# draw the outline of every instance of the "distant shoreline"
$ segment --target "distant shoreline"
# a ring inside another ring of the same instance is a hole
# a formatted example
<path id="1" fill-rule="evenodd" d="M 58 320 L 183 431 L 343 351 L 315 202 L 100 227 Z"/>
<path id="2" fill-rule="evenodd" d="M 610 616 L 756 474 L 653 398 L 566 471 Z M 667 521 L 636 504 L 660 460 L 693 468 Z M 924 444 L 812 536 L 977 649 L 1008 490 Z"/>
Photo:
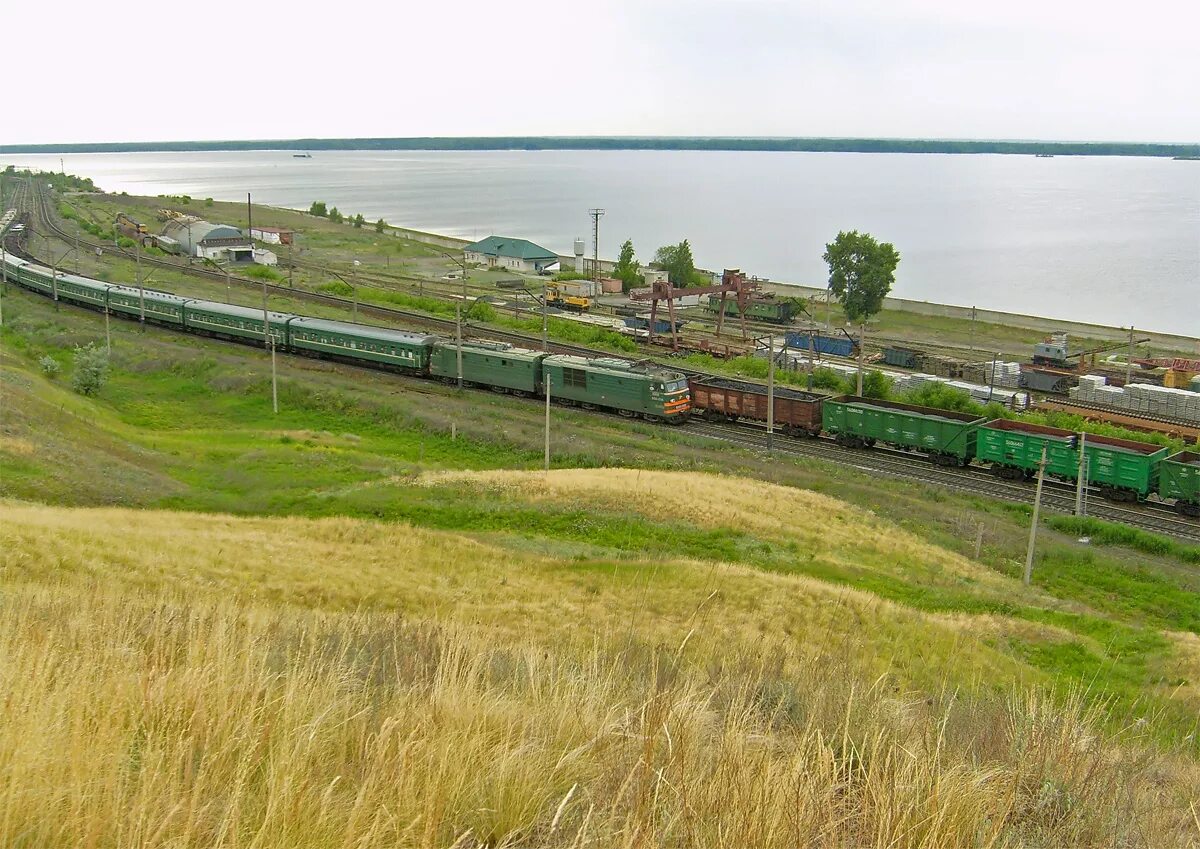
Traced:
<path id="1" fill-rule="evenodd" d="M 331 151 L 437 151 L 646 150 L 679 151 L 903 153 L 1047 155 L 1060 156 L 1146 156 L 1190 159 L 1200 157 L 1200 143 L 1186 144 L 1115 142 L 1071 142 L 852 138 L 661 137 L 581 137 L 505 136 L 501 137 L 434 137 L 148 142 L 125 142 L 0 145 L 0 154 L 57 154 L 151 152 Z"/>

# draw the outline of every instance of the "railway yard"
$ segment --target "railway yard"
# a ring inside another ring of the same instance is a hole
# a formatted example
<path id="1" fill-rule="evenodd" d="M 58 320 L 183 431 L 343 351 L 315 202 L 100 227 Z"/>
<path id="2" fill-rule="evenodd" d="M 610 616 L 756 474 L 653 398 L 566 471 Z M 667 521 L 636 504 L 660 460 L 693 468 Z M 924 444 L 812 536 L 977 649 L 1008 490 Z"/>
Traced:
<path id="1" fill-rule="evenodd" d="M 572 363 L 618 362 L 611 356 L 661 363 L 650 370 L 667 387 L 676 376 L 690 380 L 693 416 L 676 430 L 681 436 L 740 449 L 828 461 L 868 473 L 924 483 L 964 497 L 984 497 L 1017 504 L 1031 502 L 1032 486 L 1024 480 L 1003 480 L 979 464 L 952 468 L 929 462 L 930 453 L 903 439 L 860 438 L 857 445 L 828 422 L 810 411 L 806 427 L 789 417 L 789 406 L 805 400 L 809 367 L 851 367 L 854 358 L 832 354 L 810 363 L 806 355 L 779 360 L 779 393 L 767 404 L 764 386 L 738 378 L 738 369 L 763 348 L 763 339 L 797 338 L 810 347 L 816 338 L 836 338 L 827 328 L 836 327 L 836 310 L 808 303 L 811 323 L 782 327 L 760 311 L 744 324 L 726 315 L 723 336 L 716 336 L 715 313 L 702 307 L 680 310 L 692 330 L 674 343 L 682 352 L 616 330 L 618 306 L 600 307 L 586 323 L 543 307 L 537 281 L 460 265 L 451 247 L 360 230 L 282 210 L 255 210 L 267 226 L 305 226 L 306 246 L 299 256 L 281 258 L 281 268 L 256 280 L 236 269 L 117 246 L 82 229 L 80 221 L 92 221 L 94 228 L 121 215 L 145 217 L 148 207 L 165 200 L 53 194 L 25 181 L 12 186 L 7 206 L 17 209 L 23 226 L 8 237 L 9 250 L 85 279 L 119 281 L 127 287 L 139 278 L 147 289 L 164 289 L 188 298 L 263 310 L 264 305 L 281 316 L 313 316 L 293 324 L 354 321 L 453 339 L 459 331 L 468 341 L 464 347 L 482 358 L 489 353 L 474 340 L 494 340 L 523 350 L 547 350 L 546 374 L 558 356 Z M 1107 502 L 1097 487 L 1087 505 L 1088 515 L 1194 541 L 1200 540 L 1200 526 L 1179 501 L 1158 500 L 1154 483 L 1147 481 L 1130 501 Z M 965 331 L 971 349 L 1019 358 L 1033 334 L 942 319 L 931 322 L 949 342 L 922 345 L 923 364 L 951 362 L 949 380 L 973 365 L 971 353 L 956 341 Z M 1194 445 L 1199 432 L 1186 422 L 1155 419 L 1129 411 L 1118 414 L 1072 403 L 1070 398 L 1038 398 L 1038 403 Z M 898 376 L 914 370 L 893 367 L 887 350 L 914 348 L 914 339 L 887 335 L 887 315 L 873 337 L 872 364 Z M 1048 480 L 1042 507 L 1053 512 L 1072 513 L 1076 508 L 1076 486 L 1064 476 Z M 717 408 L 698 389 L 705 381 L 758 400 L 749 408 Z M 663 409 L 597 401 L 583 393 L 573 401 L 584 407 L 664 419 Z M 516 395 L 542 395 L 543 388 L 536 378 L 525 390 L 468 380 Z M 443 376 L 453 380 L 453 344 L 446 340 Z M 1105 340 L 1077 339 L 1079 350 L 1106 347 Z M 235 205 L 214 204 L 213 217 L 231 214 Z M 647 382 L 647 404 L 657 398 L 654 381 Z M 571 387 L 572 376 L 557 371 L 555 379 Z M 734 359 L 715 357 L 703 351 L 728 351 Z M 290 337 L 280 336 L 275 343 L 287 351 Z M 461 326 L 453 317 L 456 308 L 467 315 Z M 823 423 L 825 435 L 817 439 L 797 434 L 821 432 Z M 260 322 L 254 337 L 260 345 L 264 329 Z M 346 367 L 363 367 L 351 357 Z"/>

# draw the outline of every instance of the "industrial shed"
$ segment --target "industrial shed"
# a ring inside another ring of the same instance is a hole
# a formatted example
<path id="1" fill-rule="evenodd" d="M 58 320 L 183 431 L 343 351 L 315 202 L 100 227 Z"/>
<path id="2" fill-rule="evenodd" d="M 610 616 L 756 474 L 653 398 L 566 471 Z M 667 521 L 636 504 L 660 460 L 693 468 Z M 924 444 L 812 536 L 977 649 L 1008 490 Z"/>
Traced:
<path id="1" fill-rule="evenodd" d="M 520 272 L 538 274 L 556 269 L 559 262 L 558 254 L 524 239 L 496 236 L 494 235 L 468 245 L 463 249 L 466 262 L 486 265 L 491 268 L 504 268 Z"/>
<path id="2" fill-rule="evenodd" d="M 215 260 L 254 261 L 253 244 L 240 229 L 227 225 L 218 224 L 199 219 L 189 220 L 176 219 L 167 222 L 164 228 L 163 235 L 178 242 L 184 253 L 193 256 Z"/>

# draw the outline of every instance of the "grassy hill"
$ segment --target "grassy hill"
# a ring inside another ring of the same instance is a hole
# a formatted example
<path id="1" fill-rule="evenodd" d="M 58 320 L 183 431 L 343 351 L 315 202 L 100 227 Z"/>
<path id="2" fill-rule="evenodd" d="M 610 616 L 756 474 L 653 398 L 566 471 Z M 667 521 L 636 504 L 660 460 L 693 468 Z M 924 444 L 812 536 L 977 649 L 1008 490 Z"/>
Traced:
<path id="1" fill-rule="evenodd" d="M 1024 512 L 832 466 L 710 446 L 677 432 L 556 409 L 555 470 L 540 472 L 541 406 L 285 356 L 279 417 L 269 411 L 263 352 L 114 323 L 114 374 L 96 399 L 68 390 L 72 346 L 96 339 L 97 316 L 6 295 L 0 359 L 0 846 L 410 846 L 1185 845 L 1199 843 L 1200 575 L 1182 546 L 1153 553 L 1083 546 L 1048 529 L 1033 589 L 1018 582 Z M 44 354 L 60 360 L 64 376 L 48 380 L 36 367 Z M 987 531 L 979 557 L 971 550 L 980 525 Z"/>

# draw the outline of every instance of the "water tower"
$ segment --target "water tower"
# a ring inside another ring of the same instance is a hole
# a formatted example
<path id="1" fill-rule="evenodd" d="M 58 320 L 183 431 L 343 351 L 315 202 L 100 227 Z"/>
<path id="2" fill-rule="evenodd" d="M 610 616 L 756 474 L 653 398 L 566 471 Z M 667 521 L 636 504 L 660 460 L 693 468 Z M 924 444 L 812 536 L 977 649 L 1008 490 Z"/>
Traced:
<path id="1" fill-rule="evenodd" d="M 581 237 L 577 237 L 574 241 L 575 272 L 582 274 L 585 272 L 585 262 L 584 258 L 585 248 L 585 240 Z"/>

